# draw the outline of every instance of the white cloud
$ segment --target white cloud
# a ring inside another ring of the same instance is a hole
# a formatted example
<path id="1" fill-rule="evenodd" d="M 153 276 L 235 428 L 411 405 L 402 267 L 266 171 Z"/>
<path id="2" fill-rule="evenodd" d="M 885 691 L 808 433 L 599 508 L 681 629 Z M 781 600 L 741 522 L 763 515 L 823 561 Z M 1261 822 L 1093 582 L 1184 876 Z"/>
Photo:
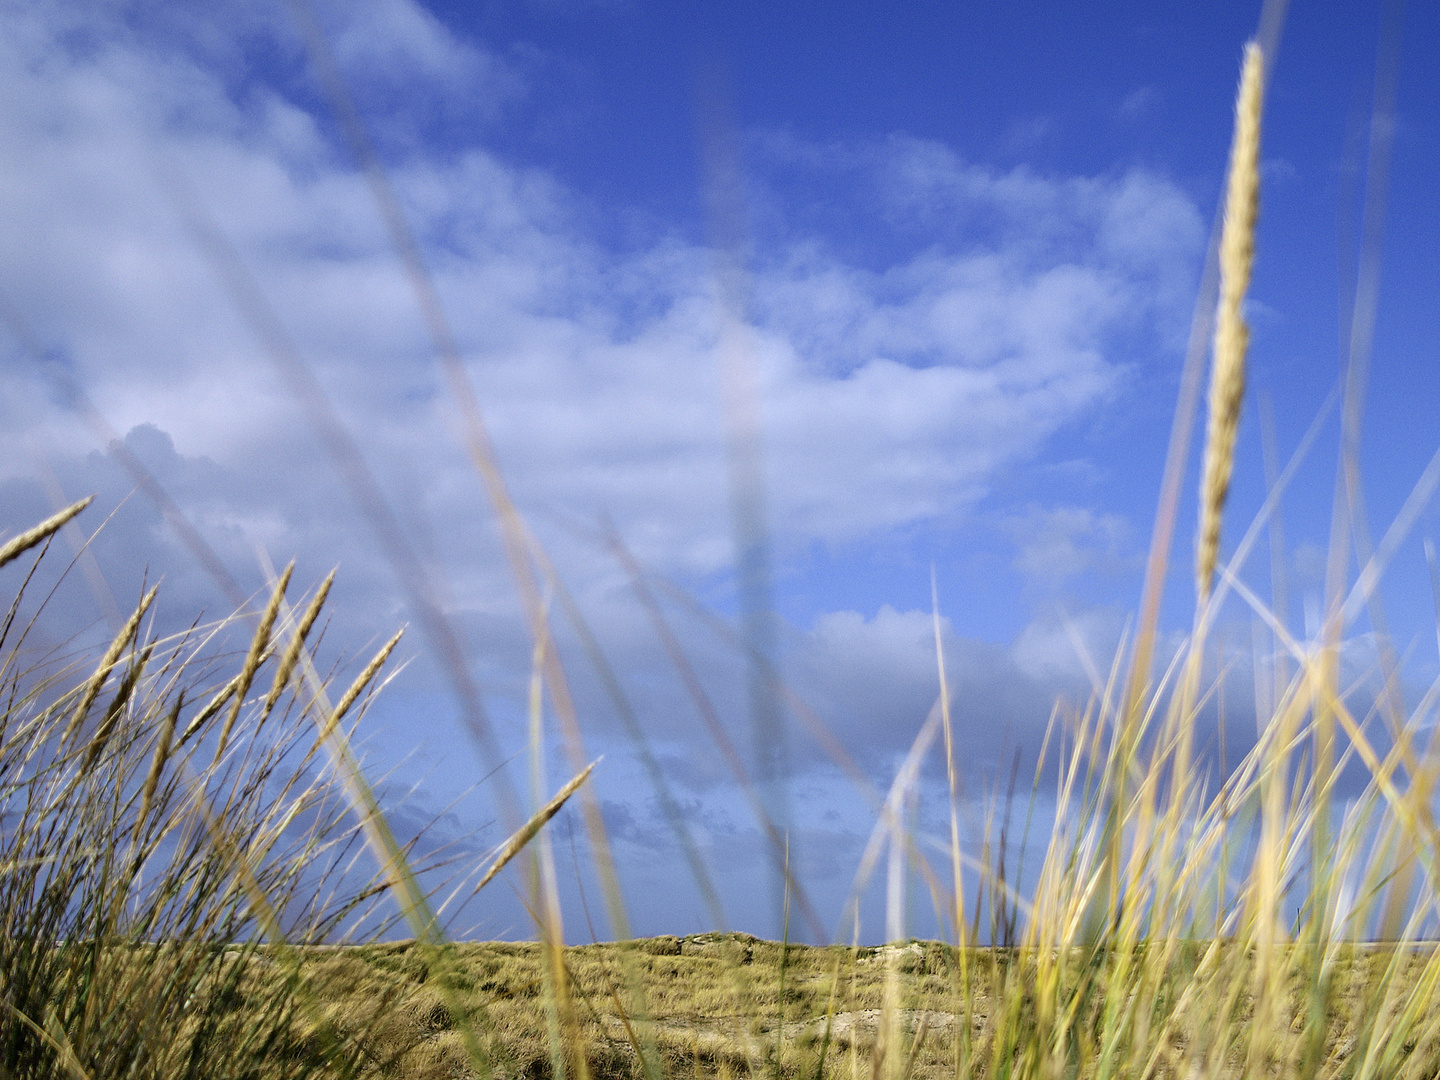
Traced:
<path id="1" fill-rule="evenodd" d="M 1122 633 L 1124 618 L 1119 612 L 1109 609 L 1094 609 L 1073 616 L 1057 612 L 1036 619 L 1026 626 L 1010 647 L 1010 655 L 1017 667 L 1029 677 L 1044 685 L 1067 689 L 1082 688 L 1087 695 L 1093 688 L 1092 680 L 1097 673 L 1102 684 L 1111 670 Z"/>
<path id="2" fill-rule="evenodd" d="M 1122 101 L 1119 108 L 1119 114 L 1122 119 L 1132 121 L 1148 117 L 1154 114 L 1162 105 L 1162 96 L 1159 90 L 1150 84 L 1138 88 L 1129 93 Z"/>
<path id="3" fill-rule="evenodd" d="M 786 663 L 800 689 L 810 694 L 856 757 L 883 775 L 894 758 L 908 749 L 938 696 L 939 686 L 933 616 L 925 611 L 900 611 L 885 605 L 870 619 L 850 610 L 820 617 L 787 655 Z M 1048 618 L 1030 626 L 1008 647 L 957 635 L 947 620 L 941 619 L 941 640 L 954 716 L 963 746 L 962 766 L 967 773 L 994 772 L 1006 752 L 1021 748 L 1033 766 L 1055 698 L 1088 694 L 1089 683 L 1071 645 L 1066 656 L 1055 649 L 1053 621 Z M 1095 612 L 1076 619 L 1079 637 L 1097 653 L 1099 664 L 1108 665 L 1114 642 L 1109 612 Z"/>
<path id="4" fill-rule="evenodd" d="M 1049 509 L 1032 506 L 1006 520 L 1005 527 L 1019 546 L 1015 565 L 1028 576 L 1046 583 L 1055 583 L 1089 572 L 1111 572 L 1129 566 L 1132 560 L 1127 559 L 1132 530 L 1123 517 L 1076 506 L 1062 506 Z"/>
<path id="5" fill-rule="evenodd" d="M 425 7 L 400 0 L 367 0 L 347 5 L 343 26 L 333 46 L 334 57 L 345 67 L 366 78 L 401 85 L 414 82 L 438 84 L 445 87 L 467 83 L 485 63 L 485 53 L 453 36 Z"/>
<path id="6" fill-rule="evenodd" d="M 6 290 L 51 339 L 69 346 L 88 386 L 122 429 L 148 420 L 174 435 L 180 448 L 246 468 L 294 418 L 153 178 L 169 162 L 185 174 L 228 231 L 378 458 L 404 447 L 414 459 L 458 465 L 445 440 L 429 348 L 362 182 L 322 140 L 312 117 L 271 87 L 238 99 L 226 80 L 179 51 L 164 53 L 119 39 L 97 56 L 70 56 L 55 38 L 10 36 L 6 120 Z M 756 360 L 762 369 L 776 520 L 782 543 L 851 538 L 953 514 L 982 496 L 997 467 L 1032 455 L 1056 429 L 1115 392 L 1124 367 L 1106 354 L 1116 334 L 1154 305 L 1141 278 L 1173 243 L 1184 199 L 1161 182 L 1138 175 L 1113 182 L 1047 180 L 962 167 L 944 149 L 902 140 L 873 165 L 974 214 L 1041 215 L 982 251 L 928 247 L 881 270 L 861 269 L 809 242 L 777 252 L 757 276 Z M 401 164 L 394 175 L 420 235 L 440 245 L 431 254 L 516 488 L 522 497 L 589 511 L 600 506 L 658 541 L 645 554 L 682 568 L 713 571 L 724 506 L 709 264 L 703 253 L 672 242 L 627 257 L 609 254 L 572 230 L 564 192 L 545 176 L 507 166 L 479 149 Z M 340 54 L 388 79 L 393 71 L 438 86 L 477 56 L 417 7 L 379 0 L 356 9 L 339 33 Z"/>
<path id="7" fill-rule="evenodd" d="M 250 12 L 238 44 L 207 23 L 164 32 L 126 29 L 122 9 L 92 8 L 94 48 L 77 48 L 66 35 L 87 19 L 40 4 L 5 8 L 0 31 L 0 289 L 46 341 L 62 348 L 87 391 L 144 456 L 232 566 L 252 567 L 254 543 L 322 570 L 339 558 L 365 619 L 402 617 L 391 577 L 308 427 L 180 222 L 156 173 L 179 172 L 232 238 L 444 580 L 451 608 L 485 647 L 478 658 L 497 679 L 526 662 L 514 624 L 515 602 L 422 325 L 367 189 L 291 77 L 301 53 L 273 11 Z M 965 164 L 940 144 L 902 138 L 847 148 L 774 145 L 758 164 L 774 206 L 802 205 L 806 192 L 778 175 L 796 161 L 856 196 L 854 205 L 892 238 L 885 258 L 861 258 L 822 223 L 764 240 L 755 263 L 752 356 L 758 371 L 775 535 L 781 559 L 796 560 L 815 542 L 884 541 L 898 530 L 962 520 L 1005 470 L 1033 459 L 1056 433 L 1124 391 L 1134 335 L 1167 324 L 1199 239 L 1198 215 L 1179 190 L 1153 175 L 1060 179 Z M 619 254 L 584 230 L 573 195 L 542 171 L 508 163 L 478 144 L 431 149 L 418 140 L 394 156 L 393 180 L 435 272 L 515 493 L 605 628 L 624 630 L 612 566 L 552 522 L 610 515 L 648 566 L 689 579 L 724 573 L 730 559 L 712 262 L 705 250 L 672 237 Z M 386 86 L 419 86 L 414 101 L 449 98 L 516 77 L 476 44 L 460 41 L 417 6 L 392 0 L 331 12 L 337 50 L 348 71 L 373 75 L 359 95 L 372 111 Z M 862 701 L 906 724 L 925 706 L 927 620 L 888 609 L 871 621 L 843 613 L 821 619 L 796 657 L 859 733 Z M 103 486 L 118 500 L 126 483 L 86 452 L 93 436 L 55 401 L 31 361 L 7 343 L 0 347 L 0 478 L 27 490 L 31 449 L 50 457 L 71 491 Z M 1045 696 L 998 646 L 955 642 L 957 661 L 991 721 L 1001 726 Z M 162 563 L 185 599 L 204 592 L 154 514 L 137 512 L 109 553 L 130 572 Z M 1100 520 L 1057 540 L 1061 556 L 1109 536 Z M 35 509 L 16 496 L 4 524 Z"/>

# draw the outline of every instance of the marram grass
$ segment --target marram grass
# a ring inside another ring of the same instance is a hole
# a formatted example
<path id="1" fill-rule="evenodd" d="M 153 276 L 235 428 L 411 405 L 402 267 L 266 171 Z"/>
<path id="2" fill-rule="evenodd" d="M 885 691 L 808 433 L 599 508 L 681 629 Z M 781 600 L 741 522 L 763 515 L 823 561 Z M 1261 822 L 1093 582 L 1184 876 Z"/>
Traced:
<path id="1" fill-rule="evenodd" d="M 158 592 L 148 590 L 108 646 L 89 659 L 33 653 L 23 569 L 84 503 L 0 545 L 0 567 L 18 581 L 0 645 L 0 1078 L 471 1077 L 528 1080 L 712 1077 L 903 1080 L 919 1077 L 1054 1078 L 1424 1078 L 1440 1076 L 1439 838 L 1431 806 L 1440 762 L 1425 703 L 1374 738 L 1371 707 L 1339 682 L 1340 604 L 1314 642 L 1297 641 L 1242 581 L 1220 567 L 1220 526 L 1234 455 L 1247 345 L 1242 309 L 1255 243 L 1263 55 L 1251 45 L 1242 74 L 1220 252 L 1220 287 L 1197 546 L 1195 632 L 1160 674 L 1147 670 L 1156 627 L 1143 624 L 1081 708 L 1057 708 L 1046 743 L 1058 810 L 1038 877 L 1021 896 L 1010 882 L 1004 829 L 976 863 L 963 856 L 957 821 L 956 728 L 945 693 L 883 806 L 868 867 L 887 849 L 891 885 L 919 871 L 951 942 L 905 942 L 897 888 L 887 918 L 893 944 L 878 948 L 800 946 L 721 934 L 566 948 L 544 825 L 590 773 L 586 767 L 551 800 L 536 785 L 533 814 L 493 859 L 528 858 L 537 944 L 454 944 L 388 824 L 347 740 L 399 638 L 391 638 L 332 705 L 310 650 L 331 579 L 292 610 L 289 569 L 272 582 L 261 607 L 169 638 L 153 634 Z M 1256 663 L 1256 679 L 1270 678 L 1258 741 L 1228 776 L 1206 774 L 1193 747 L 1199 715 L 1224 689 L 1210 670 L 1209 606 L 1233 590 L 1270 626 L 1279 663 Z M 950 791 L 949 867 L 934 867 L 911 826 L 920 758 L 941 729 Z M 537 777 L 547 688 L 564 687 L 539 603 L 530 719 Z M 1342 809 L 1333 793 L 1351 761 L 1369 781 Z M 216 641 L 243 634 L 243 654 L 218 652 Z M 403 926 L 411 941 L 380 943 Z"/>
<path id="2" fill-rule="evenodd" d="M 281 978 L 256 991 L 256 970 L 285 971 L 285 951 L 261 944 L 259 906 L 241 883 L 251 881 L 283 922 L 286 942 L 322 941 L 370 912 L 365 881 L 335 892 L 332 883 L 347 875 L 358 844 L 348 809 L 327 780 L 292 769 L 295 747 L 307 734 L 306 706 L 296 699 L 262 731 L 255 713 L 245 712 L 231 728 L 237 739 L 229 752 L 215 753 L 215 734 L 202 726 L 220 710 L 211 707 L 187 742 L 175 734 L 190 701 L 205 701 L 219 680 L 234 694 L 239 685 L 218 672 L 208 643 L 223 625 L 157 639 L 148 627 L 158 592 L 150 589 L 88 673 L 75 658 L 36 656 L 28 640 L 41 610 L 24 617 L 25 586 L 22 582 L 0 632 L 0 869 L 0 1075 L 11 1077 L 303 1077 L 323 1068 L 350 1072 L 359 1042 L 303 1035 L 308 1002 L 303 983 Z M 24 538 L 43 545 L 66 518 L 60 514 Z"/>
<path id="3" fill-rule="evenodd" d="M 1242 310 L 1253 263 L 1258 212 L 1260 131 L 1265 81 L 1264 55 L 1254 41 L 1247 46 L 1238 96 L 1219 253 L 1220 282 L 1209 398 L 1209 415 L 1201 494 L 1201 519 L 1197 558 L 1197 591 L 1202 601 L 1209 598 L 1219 548 L 1221 520 L 1231 478 L 1241 402 L 1244 394 L 1248 330 Z"/>
<path id="4" fill-rule="evenodd" d="M 394 1075 L 385 993 L 370 1003 L 375 1027 L 330 1007 L 345 992 L 306 959 L 320 943 L 373 938 L 408 925 L 468 1069 L 488 1076 L 491 1050 L 481 1039 L 483 1009 L 463 997 L 435 911 L 386 823 L 348 745 L 347 715 L 364 712 L 398 633 L 367 663 L 332 707 L 307 645 L 334 579 L 327 576 L 298 613 L 288 605 L 289 567 L 271 584 L 264 607 L 166 637 L 153 633 L 160 589 L 149 588 L 109 644 L 93 659 L 38 651 L 31 641 L 49 598 L 28 609 L 28 590 L 56 532 L 85 507 L 86 499 L 0 547 L 0 567 L 37 553 L 19 580 L 0 637 L 0 1077 L 293 1077 Z M 519 852 L 589 776 L 588 769 L 565 786 L 504 848 L 496 867 Z M 233 676 L 217 643 L 238 630 L 249 640 Z"/>

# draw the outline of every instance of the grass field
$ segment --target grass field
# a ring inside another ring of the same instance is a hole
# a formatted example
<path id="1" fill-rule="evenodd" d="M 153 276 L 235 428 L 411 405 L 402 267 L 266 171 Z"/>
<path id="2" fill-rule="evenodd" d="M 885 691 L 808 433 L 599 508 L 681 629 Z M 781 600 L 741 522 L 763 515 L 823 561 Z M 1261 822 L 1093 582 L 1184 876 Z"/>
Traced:
<path id="1" fill-rule="evenodd" d="M 740 934 L 704 934 L 567 948 L 562 959 L 576 1007 L 574 1041 L 564 1047 L 569 1070 L 605 1080 L 657 1074 L 699 1078 L 1005 1075 L 1023 1064 L 1009 1059 L 1013 1026 L 1037 1024 L 1033 958 L 1016 949 L 972 949 L 964 956 L 945 943 L 914 941 L 879 947 L 781 945 Z M 545 956 L 537 943 L 468 943 L 452 945 L 443 977 L 422 945 L 398 943 L 301 949 L 299 969 L 322 1006 L 310 1019 L 300 1015 L 266 1053 L 275 1073 L 327 1067 L 321 1033 L 361 1048 L 351 1064 L 356 1076 L 402 1076 L 426 1080 L 479 1074 L 460 1028 L 475 1025 L 485 1067 L 499 1078 L 551 1076 L 553 1035 L 547 1020 Z M 1244 1076 L 1257 1009 L 1251 992 L 1233 993 L 1237 972 L 1254 966 L 1235 944 L 1192 943 L 1174 953 L 1147 1009 L 1154 1036 L 1145 1075 L 1190 1076 L 1198 1052 L 1213 1063 L 1208 1075 Z M 1429 951 L 1354 946 L 1333 956 L 1325 1022 L 1314 1032 L 1307 1017 L 1310 976 L 1303 961 L 1293 968 L 1265 1043 L 1273 1055 L 1260 1066 L 1261 1075 L 1284 1073 L 1285 1053 L 1316 1039 L 1325 1075 L 1351 1075 L 1385 1018 L 1375 1014 L 1375 987 L 1387 980 L 1412 992 L 1432 960 Z M 1075 1035 L 1100 1040 L 1113 967 L 1078 949 L 1066 966 L 1076 1006 Z M 246 955 L 222 1005 L 232 1018 L 275 1000 L 283 985 L 286 965 L 263 949 Z M 1433 1075 L 1440 1062 L 1440 1042 L 1433 1036 L 1397 1046 L 1385 1074 Z M 647 1002 L 644 1015 L 625 1008 L 637 996 Z M 449 994 L 434 985 L 441 977 L 449 980 Z M 584 1063 L 571 1056 L 583 1045 Z"/>
<path id="2" fill-rule="evenodd" d="M 1274 647 L 1259 740 L 1232 773 L 1216 778 L 1195 743 L 1197 718 L 1218 686 L 1209 636 L 1221 601 L 1236 594 L 1263 620 L 1269 610 L 1237 576 L 1290 472 L 1279 475 L 1266 510 L 1221 560 L 1222 526 L 1245 382 L 1244 300 L 1255 241 L 1264 56 L 1253 45 L 1246 55 L 1218 258 L 1212 364 L 1191 634 L 1173 655 L 1159 655 L 1159 609 L 1184 465 L 1172 450 L 1137 627 L 1081 709 L 1056 712 L 1047 742 L 1059 812 L 1038 879 L 1018 896 L 1005 877 L 1003 843 L 967 859 L 957 826 L 956 740 L 937 635 L 940 702 L 881 809 L 873 867 L 922 876 L 951 942 L 813 948 L 718 934 L 566 948 L 544 823 L 585 784 L 583 770 L 494 853 L 494 866 L 526 859 L 538 941 L 532 944 L 452 943 L 350 748 L 350 734 L 380 682 L 394 641 L 334 686 L 312 655 L 329 581 L 292 605 L 287 569 L 255 606 L 173 637 L 154 636 L 148 591 L 105 651 L 35 655 L 27 636 L 46 606 L 26 592 L 53 539 L 83 503 L 0 546 L 16 599 L 0 629 L 0 1077 L 480 1077 L 484 1078 L 875 1077 L 1440 1077 L 1440 954 L 1424 943 L 1436 930 L 1440 843 L 1432 808 L 1440 761 L 1427 699 L 1410 711 L 1390 690 L 1362 701 L 1340 680 L 1344 627 L 1373 595 L 1389 538 L 1351 583 L 1332 589 L 1320 634 L 1302 643 L 1271 617 Z M 476 461 L 495 500 L 536 640 L 530 729 L 537 763 L 546 693 L 565 722 L 568 699 L 541 597 L 547 569 L 479 438 Z M 947 854 L 926 854 L 908 816 L 927 739 L 946 754 L 952 804 Z M 1341 806 L 1333 793 L 1352 760 L 1369 772 L 1365 791 Z M 1004 918 L 1005 948 L 986 948 L 979 910 Z M 589 842 L 606 880 L 604 823 L 594 811 Z M 1332 542 L 1335 566 L 1351 563 L 1343 521 Z M 1382 684 L 1395 686 L 1396 659 L 1380 649 Z M 249 644 L 239 652 L 216 645 L 239 634 Z"/>
<path id="3" fill-rule="evenodd" d="M 1018 1062 L 1006 1062 L 1005 1030 L 1013 1023 L 1036 1023 L 1032 963 L 1020 950 L 975 949 L 966 957 L 940 942 L 911 942 L 876 948 L 785 946 L 740 935 L 708 935 L 567 948 L 564 959 L 579 1006 L 579 1023 L 590 1075 L 607 1080 L 644 1074 L 642 1058 L 669 1077 L 794 1077 L 1004 1075 Z M 306 956 L 306 966 L 336 1017 L 358 1021 L 376 1001 L 386 1000 L 386 1020 L 372 1032 L 376 1059 L 394 1058 L 398 1076 L 435 1077 L 467 1074 L 465 1056 L 450 1009 L 426 982 L 427 965 L 409 944 L 346 949 Z M 487 1052 L 498 1076 L 548 1076 L 550 1064 L 543 1004 L 543 958 L 538 945 L 486 943 L 455 946 L 456 978 L 464 1005 L 485 1019 Z M 1181 1012 L 1174 1006 L 1203 980 L 1207 945 L 1179 950 L 1150 1007 L 1156 1038 L 1150 1075 L 1185 1076 L 1200 1046 L 1216 1064 L 1213 1075 L 1243 1075 L 1248 1046 L 1235 1036 L 1255 1018 L 1255 1002 L 1248 992 L 1226 1001 L 1220 1013 L 1204 992 Z M 1397 958 L 1389 949 L 1354 948 L 1335 959 L 1331 1005 L 1319 1040 L 1326 1071 L 1339 1076 L 1353 1069 L 1377 1018 L 1367 1013 L 1381 972 Z M 1076 1028 L 1100 1036 L 1106 990 L 1104 969 L 1084 972 L 1094 958 L 1078 951 L 1068 966 L 1080 1005 Z M 1304 966 L 1294 970 L 1268 1043 L 1278 1051 L 1307 1027 Z M 1400 1049 L 1393 1068 L 1422 1074 L 1440 1065 L 1440 1045 L 1433 1039 Z M 1399 960 L 1398 982 L 1412 988 L 1429 961 L 1428 953 L 1406 952 Z M 1242 959 L 1226 944 L 1209 979 L 1228 988 Z M 650 1012 L 642 1018 L 623 1009 L 627 980 L 638 980 Z M 1280 1070 L 1276 1059 L 1261 1071 Z"/>

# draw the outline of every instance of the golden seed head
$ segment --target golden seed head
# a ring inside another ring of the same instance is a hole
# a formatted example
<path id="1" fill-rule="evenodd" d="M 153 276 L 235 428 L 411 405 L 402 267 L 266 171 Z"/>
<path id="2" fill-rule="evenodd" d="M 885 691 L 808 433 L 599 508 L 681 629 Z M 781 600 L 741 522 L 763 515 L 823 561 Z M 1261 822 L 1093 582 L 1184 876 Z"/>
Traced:
<path id="1" fill-rule="evenodd" d="M 1197 593 L 1202 602 L 1209 597 L 1219 550 L 1221 519 L 1230 484 L 1241 402 L 1243 398 L 1248 331 L 1242 311 L 1253 263 L 1255 227 L 1258 215 L 1260 126 L 1264 90 L 1263 53 L 1254 42 L 1247 45 L 1238 96 L 1219 256 L 1220 284 L 1209 395 L 1209 414 L 1201 493 L 1201 521 L 1197 550 Z"/>

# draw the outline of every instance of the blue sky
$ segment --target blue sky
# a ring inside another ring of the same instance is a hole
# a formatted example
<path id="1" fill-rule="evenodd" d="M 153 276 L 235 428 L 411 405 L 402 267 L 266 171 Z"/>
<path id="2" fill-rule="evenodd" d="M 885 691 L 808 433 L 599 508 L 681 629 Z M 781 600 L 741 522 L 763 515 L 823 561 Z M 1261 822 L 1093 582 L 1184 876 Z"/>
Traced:
<path id="1" fill-rule="evenodd" d="M 703 141 L 720 130 L 743 177 L 747 359 L 755 370 L 782 670 L 883 788 L 938 690 L 929 609 L 934 566 L 972 814 L 1018 747 L 1028 773 L 1055 696 L 1086 693 L 1076 638 L 1104 665 L 1135 607 L 1192 308 L 1224 169 L 1240 52 L 1260 13 L 1242 4 L 915 5 L 368 0 L 318 6 L 317 17 L 432 271 L 516 500 L 596 630 L 723 888 L 729 926 L 774 934 L 757 830 L 617 563 L 594 536 L 609 521 L 643 563 L 728 619 L 736 615 L 720 363 L 722 316 Z M 260 549 L 311 583 L 339 564 L 329 655 L 349 658 L 417 616 L 320 442 L 185 224 L 174 195 L 177 177 L 234 246 L 363 452 L 461 636 L 505 751 L 519 750 L 530 646 L 482 488 L 465 459 L 457 416 L 403 272 L 285 4 L 15 4 L 0 9 L 0 294 L 122 434 L 247 590 L 261 586 Z M 1295 7 L 1285 25 L 1265 121 L 1259 253 L 1249 310 L 1254 348 L 1227 539 L 1232 543 L 1264 497 L 1258 401 L 1272 399 L 1279 451 L 1290 454 L 1339 377 L 1382 41 L 1380 7 Z M 1440 442 L 1436 176 L 1440 171 L 1440 11 L 1413 4 L 1399 25 L 1392 161 L 1363 459 L 1370 531 L 1381 534 Z M 98 565 L 121 607 L 146 573 L 165 575 L 165 618 L 178 625 L 226 601 L 9 330 L 0 341 L 0 527 L 22 529 L 62 497 L 99 493 L 91 524 L 121 507 L 94 547 Z M 499 838 L 484 762 L 462 732 L 453 695 L 417 628 L 406 667 L 368 718 L 369 753 L 410 821 L 452 805 L 440 831 L 478 856 Z M 612 823 L 638 932 L 691 932 L 711 924 L 613 710 L 571 634 L 559 631 L 592 752 L 608 755 L 594 782 Z M 815 744 L 794 733 L 788 759 L 797 866 L 825 919 L 836 920 L 874 815 Z M 1299 631 L 1324 565 L 1337 438 L 1333 418 L 1283 506 L 1290 621 Z M 1438 530 L 1429 508 L 1385 580 L 1392 626 L 1417 694 L 1435 676 L 1434 621 L 1420 539 Z M 682 604 L 664 601 L 677 633 L 735 741 L 747 741 L 744 664 Z M 107 602 L 76 579 L 59 595 L 50 634 L 103 636 Z M 1163 622 L 1172 636 L 1189 626 L 1193 463 Z M 530 932 L 510 885 L 496 885 L 457 924 L 489 937 Z M 574 871 L 562 883 L 571 937 L 586 938 Z M 1252 618 L 1232 605 L 1221 637 L 1248 651 Z M 1269 596 L 1264 546 L 1246 573 Z"/>

